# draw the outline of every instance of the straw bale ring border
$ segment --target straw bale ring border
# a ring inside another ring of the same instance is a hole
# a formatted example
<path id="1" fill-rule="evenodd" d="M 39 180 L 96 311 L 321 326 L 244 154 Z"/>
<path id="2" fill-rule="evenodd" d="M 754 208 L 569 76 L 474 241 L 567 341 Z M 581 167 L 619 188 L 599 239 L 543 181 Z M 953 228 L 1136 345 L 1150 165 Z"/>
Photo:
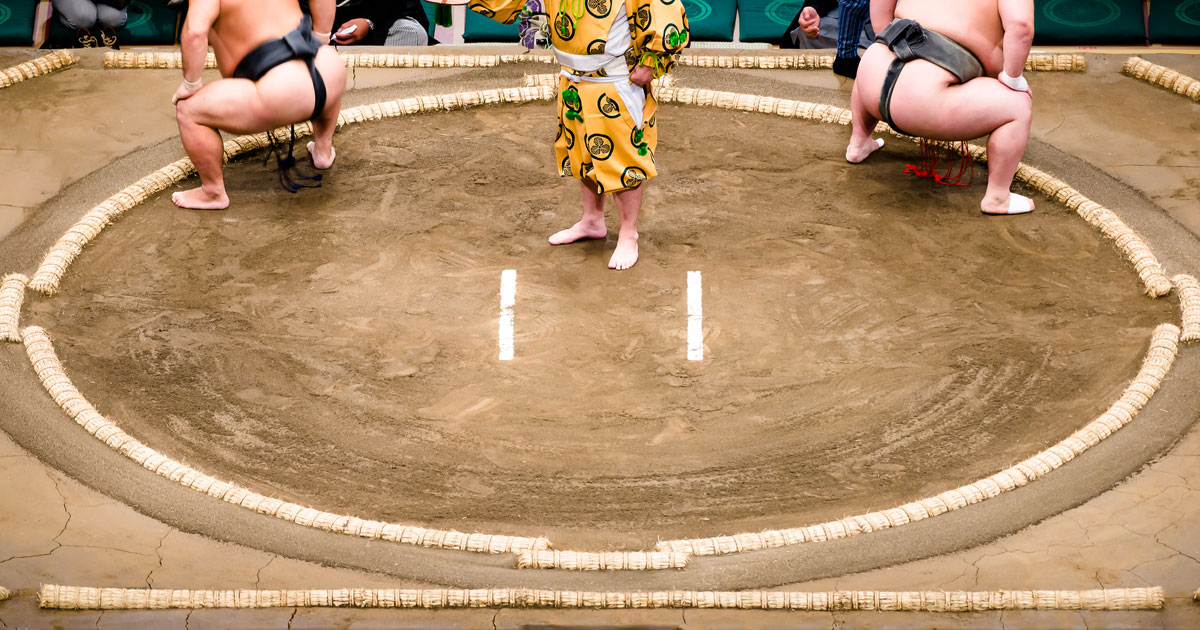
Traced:
<path id="1" fill-rule="evenodd" d="M 1174 359 L 1181 333 L 1178 327 L 1166 323 L 1155 330 L 1149 354 L 1137 379 L 1110 410 L 1063 442 L 1007 470 L 970 485 L 900 507 L 807 527 L 694 540 L 659 542 L 657 551 L 701 555 L 721 554 L 832 539 L 901 525 L 970 505 L 1025 484 L 1053 470 L 1130 421 L 1158 387 Z M 550 544 L 543 538 L 532 539 L 427 530 L 340 516 L 279 502 L 217 480 L 165 458 L 127 436 L 93 410 L 60 371 L 33 357 L 35 344 L 43 356 L 54 355 L 47 336 L 36 328 L 26 330 L 25 340 L 35 369 L 52 396 L 77 422 L 107 444 L 177 482 L 246 507 L 304 525 L 361 536 L 394 539 L 411 544 L 496 553 L 546 550 Z M 63 236 L 46 257 L 29 285 L 52 296 L 68 266 L 103 227 L 140 202 L 195 173 L 190 161 L 182 159 L 152 173 L 93 208 Z M 1172 285 L 1146 244 L 1111 211 L 1093 202 L 1061 180 L 1023 164 L 1016 176 L 1056 201 L 1067 204 L 1114 241 L 1132 263 L 1152 296 L 1165 295 Z M 504 102 L 515 103 L 552 100 L 556 90 L 547 86 L 487 90 L 410 98 L 347 109 L 339 115 L 338 126 L 389 117 Z M 772 114 L 844 125 L 850 124 L 850 111 L 830 105 L 703 89 L 664 87 L 659 90 L 659 100 Z M 577 554 L 527 558 L 526 565 L 599 570 L 659 567 L 646 556 L 630 556 L 608 561 L 593 561 L 587 552 L 569 552 Z M 225 143 L 226 160 L 266 145 L 267 133 L 236 137 Z M 967 149 L 975 160 L 986 161 L 986 150 L 973 145 Z M 309 124 L 296 125 L 299 136 L 311 133 Z M 682 564 L 673 560 L 661 568 L 676 568 Z"/>
<path id="2" fill-rule="evenodd" d="M 75 54 L 67 50 L 58 50 L 51 53 L 0 71 L 0 89 L 8 87 L 24 81 L 49 74 L 77 63 L 79 59 Z"/>
<path id="3" fill-rule="evenodd" d="M 1127 58 L 1122 67 L 1122 73 L 1137 79 L 1163 88 L 1196 102 L 1200 102 L 1200 80 L 1196 79 L 1164 66 L 1155 64 L 1136 56 Z"/>
<path id="4" fill-rule="evenodd" d="M 544 53 L 439 55 L 402 53 L 374 53 L 340 52 L 347 68 L 482 68 L 515 63 L 533 63 L 554 64 L 558 62 L 553 55 Z M 807 70 L 832 69 L 834 57 L 830 55 L 803 54 L 783 55 L 721 55 L 685 54 L 678 57 L 677 64 L 682 67 L 733 69 L 794 69 Z M 182 56 L 180 52 L 148 52 L 110 51 L 105 53 L 103 68 L 108 69 L 182 69 Z M 1032 54 L 1026 61 L 1025 70 L 1037 72 L 1085 72 L 1087 68 L 1086 58 L 1081 54 Z M 216 69 L 215 55 L 208 53 L 205 68 Z"/>
<path id="5" fill-rule="evenodd" d="M 28 283 L 28 279 L 25 275 L 17 273 L 6 274 L 0 284 L 0 340 L 16 343 L 21 343 L 21 338 L 19 332 L 20 311 L 24 300 L 25 288 Z"/>
<path id="6" fill-rule="evenodd" d="M 954 591 L 837 591 L 809 592 L 765 591 L 667 591 L 603 592 L 520 589 L 415 589 L 195 590 L 103 588 L 45 584 L 38 591 L 39 608 L 59 610 L 126 610 L 298 608 L 302 607 L 460 609 L 502 608 L 611 609 L 722 609 L 843 612 L 858 611 L 958 613 L 1015 610 L 1129 611 L 1162 609 L 1165 602 L 1162 586 L 1074 591 L 1050 590 Z"/>

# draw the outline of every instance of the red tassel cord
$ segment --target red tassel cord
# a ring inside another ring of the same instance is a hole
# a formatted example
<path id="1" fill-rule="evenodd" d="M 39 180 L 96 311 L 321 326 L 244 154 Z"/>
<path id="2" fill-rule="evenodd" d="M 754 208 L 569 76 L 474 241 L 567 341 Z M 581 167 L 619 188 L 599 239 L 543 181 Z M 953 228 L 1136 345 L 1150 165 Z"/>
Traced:
<path id="1" fill-rule="evenodd" d="M 922 178 L 931 178 L 937 183 L 949 186 L 968 186 L 973 180 L 973 162 L 966 142 L 961 142 L 957 149 L 948 148 L 944 149 L 948 154 L 946 161 L 945 173 L 938 173 L 942 149 L 937 143 L 921 137 L 920 142 L 921 159 L 919 164 L 906 164 L 905 173 L 909 173 Z M 968 174 L 968 180 L 964 184 L 961 179 L 964 174 Z M 957 171 L 954 157 L 958 157 Z"/>

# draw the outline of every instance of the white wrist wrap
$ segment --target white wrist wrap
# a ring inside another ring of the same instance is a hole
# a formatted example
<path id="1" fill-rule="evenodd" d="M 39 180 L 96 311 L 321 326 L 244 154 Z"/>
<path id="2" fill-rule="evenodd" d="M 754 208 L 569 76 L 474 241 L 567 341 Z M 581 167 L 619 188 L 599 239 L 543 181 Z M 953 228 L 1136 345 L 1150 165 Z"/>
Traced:
<path id="1" fill-rule="evenodd" d="M 998 78 L 998 80 L 1011 89 L 1015 91 L 1025 92 L 1029 92 L 1029 86 L 1027 81 L 1023 76 L 1023 74 L 1013 77 L 1009 76 L 1003 69 Z"/>

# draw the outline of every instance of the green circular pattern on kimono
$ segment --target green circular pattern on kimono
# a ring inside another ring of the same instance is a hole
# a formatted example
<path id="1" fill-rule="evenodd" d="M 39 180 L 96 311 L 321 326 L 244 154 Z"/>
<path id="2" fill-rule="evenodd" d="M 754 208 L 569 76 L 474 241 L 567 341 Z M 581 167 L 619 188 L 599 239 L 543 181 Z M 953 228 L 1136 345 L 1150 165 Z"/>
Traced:
<path id="1" fill-rule="evenodd" d="M 146 23 L 152 18 L 152 9 L 144 3 L 138 0 L 131 1 L 127 8 L 127 21 L 124 27 L 126 29 L 133 29 Z"/>
<path id="2" fill-rule="evenodd" d="M 585 143 L 587 149 L 589 153 L 594 159 L 603 161 L 608 159 L 613 152 L 614 147 L 612 139 L 606 135 L 602 134 L 591 134 L 586 136 Z"/>
<path id="3" fill-rule="evenodd" d="M 645 170 L 637 166 L 626 167 L 621 176 L 621 180 L 624 187 L 630 188 L 638 186 L 647 179 Z"/>
<path id="4" fill-rule="evenodd" d="M 1121 8 L 1112 0 L 1092 0 L 1086 4 L 1078 0 L 1050 0 L 1042 9 L 1042 13 L 1047 19 L 1063 25 L 1075 27 L 1093 27 L 1108 24 L 1118 19 L 1121 14 Z"/>
<path id="5" fill-rule="evenodd" d="M 1198 26 L 1200 26 L 1200 0 L 1190 0 L 1179 5 L 1176 9 L 1176 16 L 1180 21 Z"/>
<path id="6" fill-rule="evenodd" d="M 620 118 L 620 107 L 618 102 L 610 97 L 606 94 L 601 94 L 597 101 L 597 108 L 606 118 Z"/>
<path id="7" fill-rule="evenodd" d="M 687 12 L 690 17 L 699 21 L 702 21 L 707 18 L 712 14 L 712 8 L 707 0 L 692 0 L 687 4 L 691 7 Z"/>
<path id="8" fill-rule="evenodd" d="M 605 50 L 606 41 L 602 39 L 596 39 L 589 43 L 587 47 L 587 54 L 594 55 L 603 54 Z"/>
<path id="9" fill-rule="evenodd" d="M 791 20 L 801 9 L 805 0 L 774 0 L 765 7 L 764 13 L 768 19 L 782 26 L 789 26 Z"/>
<path id="10" fill-rule="evenodd" d="M 612 0 L 586 0 L 586 9 L 588 13 L 597 18 L 603 18 L 608 16 L 612 10 Z"/>

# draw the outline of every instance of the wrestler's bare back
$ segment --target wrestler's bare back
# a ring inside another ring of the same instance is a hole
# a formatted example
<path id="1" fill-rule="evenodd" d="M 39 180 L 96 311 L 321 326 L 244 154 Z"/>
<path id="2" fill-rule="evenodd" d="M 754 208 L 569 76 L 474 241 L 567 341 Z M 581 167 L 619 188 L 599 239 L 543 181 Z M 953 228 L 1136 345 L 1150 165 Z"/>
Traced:
<path id="1" fill-rule="evenodd" d="M 209 38 L 222 76 L 229 78 L 243 58 L 252 50 L 264 42 L 281 37 L 294 30 L 303 17 L 296 0 L 220 0 L 219 16 L 213 25 Z"/>
<path id="2" fill-rule="evenodd" d="M 1003 68 L 1002 42 L 1004 34 L 997 0 L 899 0 L 896 5 L 895 17 L 915 20 L 923 26 L 947 36 L 971 50 L 982 61 L 987 76 L 996 77 Z M 875 30 L 880 30 L 886 25 L 879 25 Z"/>

